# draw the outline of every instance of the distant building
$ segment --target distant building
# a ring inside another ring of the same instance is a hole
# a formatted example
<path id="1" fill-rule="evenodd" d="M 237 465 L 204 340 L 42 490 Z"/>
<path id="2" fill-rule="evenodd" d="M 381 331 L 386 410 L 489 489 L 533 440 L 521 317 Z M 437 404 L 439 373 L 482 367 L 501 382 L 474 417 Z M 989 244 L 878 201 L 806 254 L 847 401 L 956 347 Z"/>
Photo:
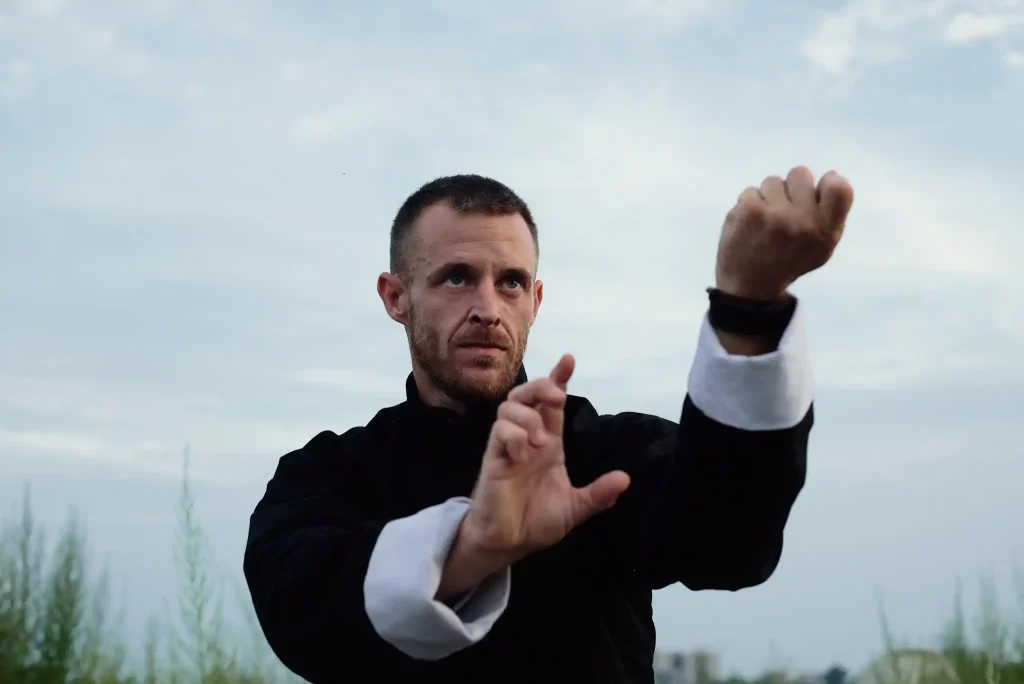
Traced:
<path id="1" fill-rule="evenodd" d="M 720 661 L 717 654 L 705 651 L 698 651 L 693 653 L 671 652 L 656 652 L 654 662 L 655 680 L 656 684 L 714 684 L 720 680 Z"/>
<path id="2" fill-rule="evenodd" d="M 691 684 L 685 680 L 686 655 L 680 652 L 656 652 L 654 659 L 655 684 Z"/>
<path id="3" fill-rule="evenodd" d="M 720 680 L 720 661 L 718 655 L 707 651 L 698 651 L 690 655 L 687 662 L 689 666 L 687 669 L 687 684 L 712 684 Z"/>

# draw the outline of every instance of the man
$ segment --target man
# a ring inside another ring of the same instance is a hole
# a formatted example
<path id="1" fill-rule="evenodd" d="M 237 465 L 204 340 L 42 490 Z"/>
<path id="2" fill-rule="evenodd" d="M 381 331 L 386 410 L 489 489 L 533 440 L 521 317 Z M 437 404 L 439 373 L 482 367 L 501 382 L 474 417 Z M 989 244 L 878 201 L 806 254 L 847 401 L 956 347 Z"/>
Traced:
<path id="1" fill-rule="evenodd" d="M 641 414 L 602 415 L 584 398 L 566 394 L 575 361 L 565 354 L 547 376 L 529 381 L 522 366 L 529 331 L 542 303 L 536 224 L 525 202 L 498 181 L 471 175 L 436 179 L 406 199 L 392 226 L 390 271 L 379 276 L 377 289 L 388 315 L 406 329 L 412 361 L 405 402 L 379 411 L 369 424 L 342 433 L 322 432 L 303 447 L 284 456 L 252 516 L 243 569 L 267 641 L 286 666 L 311 682 L 409 681 L 427 675 L 454 682 L 651 682 L 655 634 L 651 605 L 652 591 L 678 582 L 694 590 L 738 590 L 765 582 L 779 563 L 788 513 L 804 483 L 808 435 L 813 421 L 810 379 L 801 308 L 787 290 L 798 277 L 825 264 L 839 241 L 853 197 L 851 185 L 832 171 L 816 182 L 808 169 L 799 167 L 744 191 L 724 221 L 715 278 L 679 423 Z"/>

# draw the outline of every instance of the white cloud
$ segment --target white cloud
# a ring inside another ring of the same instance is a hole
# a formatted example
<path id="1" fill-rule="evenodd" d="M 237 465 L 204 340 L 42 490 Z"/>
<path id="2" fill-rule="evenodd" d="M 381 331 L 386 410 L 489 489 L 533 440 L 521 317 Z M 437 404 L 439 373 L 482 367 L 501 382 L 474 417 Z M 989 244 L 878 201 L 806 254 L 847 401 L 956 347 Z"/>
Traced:
<path id="1" fill-rule="evenodd" d="M 542 273 L 549 290 L 530 348 L 540 363 L 571 346 L 589 375 L 630 382 L 626 369 L 666 358 L 689 362 L 723 216 L 741 188 L 804 162 L 819 174 L 833 167 L 850 177 L 858 194 L 848 233 L 833 263 L 799 287 L 822 296 L 813 306 L 849 308 L 857 332 L 821 328 L 815 346 L 823 385 L 839 387 L 904 387 L 952 372 L 999 367 L 987 348 L 966 343 L 970 330 L 944 330 L 933 316 L 867 325 L 879 315 L 856 310 L 862 295 L 890 288 L 922 295 L 934 287 L 1007 289 L 1018 277 L 1009 257 L 1021 244 L 1011 218 L 1024 210 L 1009 177 L 933 162 L 931 148 L 893 148 L 870 123 L 837 120 L 810 95 L 785 113 L 770 97 L 760 109 L 733 105 L 757 87 L 778 93 L 763 77 L 736 81 L 715 98 L 686 83 L 687 67 L 595 66 L 590 77 L 571 82 L 551 55 L 481 72 L 458 52 L 437 51 L 418 63 L 372 43 L 342 43 L 341 51 L 309 50 L 263 24 L 257 11 L 247 29 L 231 38 L 234 57 L 218 54 L 207 69 L 154 58 L 154 72 L 163 78 L 134 93 L 146 106 L 185 98 L 187 116 L 153 137 L 144 117 L 130 116 L 64 148 L 33 202 L 59 202 L 100 222 L 165 226 L 144 239 L 127 228 L 103 234 L 111 253 L 98 256 L 106 278 L 173 291 L 202 286 L 206 294 L 176 305 L 200 309 L 220 289 L 246 288 L 263 323 L 228 340 L 210 333 L 206 347 L 235 361 L 211 379 L 194 372 L 192 394 L 217 398 L 207 408 L 196 408 L 179 388 L 164 401 L 117 391 L 88 400 L 80 391 L 64 412 L 131 436 L 133 420 L 152 425 L 162 444 L 194 440 L 214 454 L 269 453 L 310 436 L 317 419 L 363 415 L 353 407 L 305 407 L 309 421 L 282 418 L 278 426 L 247 414 L 248 396 L 229 415 L 223 402 L 255 373 L 273 386 L 258 392 L 314 393 L 329 402 L 402 393 L 402 331 L 387 325 L 371 286 L 385 259 L 387 225 L 401 197 L 432 175 L 462 170 L 489 172 L 514 185 L 532 204 L 542 226 Z M 860 49 L 878 39 L 877 56 L 906 28 L 937 19 L 950 4 L 917 2 L 899 8 L 855 1 L 822 24 L 841 49 L 817 60 L 837 72 L 867 59 Z M 101 23 L 91 42 L 63 46 L 105 59 L 115 50 L 149 46 L 121 22 Z M 673 5 L 606 4 L 594 16 L 639 12 L 700 13 L 702 3 Z M 1017 335 L 1006 314 L 992 310 L 975 323 Z M 251 355 L 238 356 L 232 346 L 251 334 L 264 341 Z M 167 363 L 195 367 L 196 357 L 167 348 Z M 670 395 L 679 383 L 661 377 L 662 387 L 645 386 L 645 393 Z M 352 350 L 377 347 L 383 335 L 394 359 Z M 117 245 L 148 250 L 134 259 L 121 258 Z M 128 71 L 106 71 L 110 82 L 132 83 Z M 363 51 L 364 60 L 352 66 L 347 50 Z M 939 334 L 948 345 L 918 344 Z M 559 11 L 582 13 L 584 8 L 567 3 Z M 251 64 L 259 58 L 263 76 L 255 78 Z M 380 316 L 381 325 L 364 325 L 366 316 Z"/>
<path id="2" fill-rule="evenodd" d="M 1020 7 L 1020 2 L 987 2 L 983 0 L 908 0 L 901 2 L 881 2 L 877 0 L 848 0 L 841 10 L 827 14 L 803 41 L 802 54 L 813 67 L 832 76 L 848 75 L 855 68 L 885 65 L 927 45 L 931 38 L 931 27 L 937 25 L 943 42 L 958 45 L 993 39 L 1007 34 L 1021 25 L 1021 13 L 1012 11 Z M 966 4 L 967 10 L 956 11 Z"/>
<path id="3" fill-rule="evenodd" d="M 52 455 L 64 459 L 81 459 L 103 463 L 115 463 L 130 469 L 161 474 L 176 473 L 174 467 L 145 457 L 150 453 L 166 450 L 166 446 L 148 441 L 125 443 L 118 440 L 105 440 L 91 433 L 71 433 L 54 430 L 13 430 L 0 428 L 0 451 L 20 455 L 26 451 Z"/>
<path id="4" fill-rule="evenodd" d="M 292 130 L 293 136 L 302 141 L 317 141 L 332 140 L 356 134 L 365 129 L 372 124 L 372 118 L 373 110 L 363 101 L 357 100 L 334 106 L 325 111 L 301 116 L 295 123 Z"/>
<path id="5" fill-rule="evenodd" d="M 1024 52 L 1013 50 L 1008 52 L 1004 56 L 1004 61 L 1010 68 L 1021 71 L 1024 71 Z"/>
<path id="6" fill-rule="evenodd" d="M 622 11 L 627 17 L 636 18 L 675 30 L 688 23 L 694 19 L 708 14 L 716 9 L 720 10 L 729 4 L 723 0 L 626 0 L 614 4 L 623 6 Z M 595 3 L 591 2 L 579 2 L 581 13 L 586 14 L 590 12 Z"/>
<path id="7" fill-rule="evenodd" d="M 207 96 L 208 92 L 208 88 L 205 84 L 197 82 L 190 82 L 184 87 L 183 96 L 186 101 L 194 101 L 199 100 Z"/>
<path id="8" fill-rule="evenodd" d="M 385 374 L 363 371 L 350 367 L 341 368 L 315 368 L 296 371 L 286 375 L 287 382 L 305 386 L 326 389 L 340 393 L 378 399 L 383 395 L 392 397 L 395 393 L 394 384 L 397 379 L 405 380 L 403 373 L 399 379 L 394 373 Z"/>
<path id="9" fill-rule="evenodd" d="M 967 44 L 1004 35 L 1020 24 L 1022 20 L 1020 16 L 1006 14 L 1000 15 L 993 14 L 987 15 L 981 15 L 969 13 L 959 13 L 950 20 L 944 36 L 947 42 L 954 44 Z"/>
<path id="10" fill-rule="evenodd" d="M 71 24 L 71 37 L 84 53 L 104 64 L 134 75 L 138 75 L 148 71 L 152 63 L 152 57 L 144 51 L 126 44 L 123 40 L 119 39 L 117 30 L 110 26 L 94 25 L 80 20 Z"/>
<path id="11" fill-rule="evenodd" d="M 821 23 L 817 30 L 806 39 L 802 46 L 802 51 L 805 57 L 814 65 L 831 74 L 843 73 L 855 56 L 855 45 L 854 40 L 855 28 L 850 20 L 845 17 L 829 17 Z"/>
<path id="12" fill-rule="evenodd" d="M 713 13 L 723 13 L 731 10 L 732 3 L 726 0 L 522 0 L 517 6 L 517 12 L 504 15 L 500 22 L 495 22 L 493 15 L 486 6 L 471 0 L 434 0 L 434 5 L 444 13 L 488 25 L 488 29 L 508 35 L 539 34 L 543 33 L 617 30 L 625 26 L 659 34 L 673 33 Z"/>
<path id="13" fill-rule="evenodd" d="M 34 77 L 33 65 L 24 59 L 16 58 L 9 62 L 0 74 L 0 98 L 12 99 L 24 97 L 29 93 Z"/>
<path id="14" fill-rule="evenodd" d="M 16 0 L 24 12 L 47 19 L 53 19 L 63 13 L 67 6 L 67 0 L 20 0 Z"/>

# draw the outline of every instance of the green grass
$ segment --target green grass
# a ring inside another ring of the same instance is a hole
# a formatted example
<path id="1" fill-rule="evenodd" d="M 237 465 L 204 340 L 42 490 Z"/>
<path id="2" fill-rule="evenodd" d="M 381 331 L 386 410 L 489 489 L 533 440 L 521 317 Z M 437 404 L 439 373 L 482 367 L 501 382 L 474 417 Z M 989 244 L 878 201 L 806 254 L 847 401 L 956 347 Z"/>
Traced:
<path id="1" fill-rule="evenodd" d="M 209 546 L 195 512 L 186 452 L 174 551 L 178 581 L 177 600 L 149 621 L 141 648 L 129 648 L 119 614 L 113 614 L 108 571 L 92 565 L 83 526 L 74 512 L 51 545 L 33 516 L 29 489 L 25 490 L 21 511 L 0 527 L 0 684 L 222 684 L 302 682 L 279 665 L 266 643 L 245 592 L 237 589 L 234 597 L 246 618 L 240 625 L 226 619 L 225 581 L 218 580 Z M 1017 572 L 1016 608 L 1008 614 L 993 581 L 983 581 L 979 613 L 969 626 L 960 590 L 956 594 L 953 615 L 933 651 L 942 653 L 951 667 L 949 673 L 916 678 L 894 666 L 900 653 L 907 653 L 907 647 L 894 642 L 883 612 L 883 657 L 877 661 L 874 681 L 883 684 L 948 684 L 952 679 L 962 684 L 1024 684 L 1024 572 Z"/>
<path id="2" fill-rule="evenodd" d="M 949 684 L 954 681 L 963 684 L 1024 684 L 1024 571 L 1017 567 L 1014 577 L 1016 601 L 1004 601 L 997 590 L 996 582 L 991 578 L 985 578 L 980 585 L 980 605 L 973 620 L 969 620 L 964 607 L 962 587 L 958 581 L 953 604 L 953 615 L 943 629 L 936 648 L 928 650 L 944 657 L 943 666 L 932 672 L 920 675 L 920 671 L 899 666 L 900 655 L 913 654 L 920 651 L 911 645 L 898 644 L 893 636 L 883 609 L 882 613 L 884 652 L 874 665 L 875 681 L 885 684 Z M 1016 604 L 1012 609 L 1007 607 L 1012 603 Z"/>
<path id="3" fill-rule="evenodd" d="M 180 498 L 174 553 L 178 580 L 177 601 L 149 620 L 141 648 L 129 649 L 119 614 L 112 614 L 109 576 L 105 569 L 91 565 L 84 529 L 74 511 L 52 545 L 33 516 L 29 489 L 25 490 L 20 514 L 0 528 L 0 684 L 224 684 L 302 682 L 279 665 L 267 646 L 245 593 L 236 593 L 247 620 L 240 624 L 227 621 L 225 606 L 225 583 L 215 575 L 212 554 L 195 512 L 186 456 Z"/>

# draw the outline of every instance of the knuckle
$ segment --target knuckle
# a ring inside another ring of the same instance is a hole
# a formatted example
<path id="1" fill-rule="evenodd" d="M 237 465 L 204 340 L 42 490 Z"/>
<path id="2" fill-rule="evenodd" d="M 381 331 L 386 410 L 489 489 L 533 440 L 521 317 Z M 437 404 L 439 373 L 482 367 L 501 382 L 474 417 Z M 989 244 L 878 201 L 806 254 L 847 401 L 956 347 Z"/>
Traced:
<path id="1" fill-rule="evenodd" d="M 813 215 L 806 212 L 800 212 L 793 215 L 789 222 L 789 233 L 794 236 L 807 235 L 813 234 L 817 230 L 818 226 L 817 218 Z"/>
<path id="2" fill-rule="evenodd" d="M 515 441 L 525 434 L 521 427 L 517 425 L 511 420 L 503 419 L 496 422 L 495 427 L 495 434 L 504 441 Z"/>
<path id="3" fill-rule="evenodd" d="M 748 198 L 740 202 L 736 209 L 736 217 L 746 222 L 759 222 L 763 221 L 767 218 L 768 208 L 761 202 L 757 201 L 752 198 Z"/>
<path id="4" fill-rule="evenodd" d="M 505 402 L 499 406 L 498 413 L 499 418 L 510 425 L 518 427 L 523 426 L 533 426 L 537 421 L 541 420 L 539 413 L 531 407 L 525 404 L 513 402 Z"/>
<path id="5" fill-rule="evenodd" d="M 779 236 L 789 238 L 796 237 L 806 232 L 808 223 L 808 219 L 802 212 L 782 211 L 773 211 L 767 216 L 766 227 L 769 231 Z"/>

